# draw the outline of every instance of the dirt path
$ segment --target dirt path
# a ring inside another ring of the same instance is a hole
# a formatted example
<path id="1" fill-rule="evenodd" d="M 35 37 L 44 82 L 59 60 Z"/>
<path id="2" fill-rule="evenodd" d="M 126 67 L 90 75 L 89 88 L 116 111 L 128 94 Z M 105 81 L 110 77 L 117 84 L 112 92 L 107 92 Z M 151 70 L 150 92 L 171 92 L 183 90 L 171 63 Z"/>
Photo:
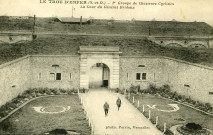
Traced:
<path id="1" fill-rule="evenodd" d="M 100 89 L 98 90 L 90 90 L 90 92 L 85 94 L 82 94 L 82 97 L 84 104 L 83 104 L 90 118 L 92 125 L 94 125 L 94 134 L 100 135 L 105 134 L 128 135 L 159 135 L 164 134 L 158 130 L 155 126 L 151 124 L 151 122 L 147 119 L 132 105 L 122 96 L 118 94 L 109 92 L 105 89 Z M 110 107 L 109 114 L 106 118 L 105 116 L 103 106 L 104 102 L 106 101 L 108 102 Z M 116 101 L 119 95 L 123 103 L 122 104 L 119 112 L 117 109 L 116 102 Z"/>
<path id="2" fill-rule="evenodd" d="M 96 36 L 111 37 L 116 37 L 114 36 L 121 37 L 147 37 L 147 35 L 139 34 L 134 35 L 130 34 L 108 34 L 100 33 L 98 34 L 85 32 L 79 33 L 79 32 L 59 31 L 51 31 L 39 32 L 40 31 L 36 32 L 33 34 L 40 35 L 66 35 L 81 36 Z M 2 31 L 1 30 L 0 35 L 4 35 L 8 34 L 13 35 L 23 35 L 27 34 L 28 35 L 33 33 L 30 31 Z"/>

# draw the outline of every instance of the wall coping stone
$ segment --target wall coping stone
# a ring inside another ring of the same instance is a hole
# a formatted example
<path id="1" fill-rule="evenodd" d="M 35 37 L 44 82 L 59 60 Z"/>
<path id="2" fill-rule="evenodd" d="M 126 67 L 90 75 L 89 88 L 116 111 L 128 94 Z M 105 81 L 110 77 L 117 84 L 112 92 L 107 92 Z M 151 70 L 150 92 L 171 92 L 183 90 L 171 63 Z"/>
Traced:
<path id="1" fill-rule="evenodd" d="M 11 61 L 4 63 L 0 65 L 0 69 L 4 68 L 5 67 L 16 63 L 22 60 L 32 57 L 56 57 L 54 56 L 61 57 L 79 57 L 79 55 L 28 55 L 21 57 Z"/>
<path id="2" fill-rule="evenodd" d="M 26 55 L 26 56 L 21 57 L 17 59 L 4 63 L 0 65 L 0 69 L 4 68 L 5 67 L 16 63 L 22 60 L 26 59 L 30 57 L 30 55 Z"/>
<path id="3" fill-rule="evenodd" d="M 198 64 L 185 61 L 169 57 L 163 56 L 120 56 L 121 60 L 123 58 L 150 58 L 161 59 L 165 59 L 174 61 L 190 65 L 206 69 L 211 70 L 213 71 L 213 68 L 211 67 L 206 66 Z M 26 59 L 30 57 L 57 57 L 55 56 L 60 57 L 79 57 L 79 55 L 28 55 L 23 57 L 22 57 L 0 65 L 0 69 L 4 68 L 5 67 L 16 63 L 22 60 Z"/>
<path id="4" fill-rule="evenodd" d="M 176 38 L 183 39 L 213 39 L 213 36 L 149 36 L 149 38 L 163 39 L 171 38 L 176 39 Z"/>
<path id="5" fill-rule="evenodd" d="M 98 52 L 96 51 L 92 52 L 88 52 L 78 51 L 78 53 L 84 54 L 82 53 L 87 54 L 121 54 L 123 52 Z"/>
<path id="6" fill-rule="evenodd" d="M 210 67 L 195 63 L 189 62 L 182 60 L 177 59 L 165 56 L 120 56 L 120 58 L 156 58 L 157 60 L 157 58 L 161 59 L 165 59 L 174 61 L 186 64 L 198 67 L 210 70 L 213 70 L 213 67 Z"/>
<path id="7" fill-rule="evenodd" d="M 79 49 L 80 47 L 80 52 L 119 52 L 119 47 L 117 46 L 80 46 Z"/>
<path id="8" fill-rule="evenodd" d="M 30 57 L 57 57 L 55 56 L 60 57 L 79 57 L 79 55 L 30 55 Z"/>

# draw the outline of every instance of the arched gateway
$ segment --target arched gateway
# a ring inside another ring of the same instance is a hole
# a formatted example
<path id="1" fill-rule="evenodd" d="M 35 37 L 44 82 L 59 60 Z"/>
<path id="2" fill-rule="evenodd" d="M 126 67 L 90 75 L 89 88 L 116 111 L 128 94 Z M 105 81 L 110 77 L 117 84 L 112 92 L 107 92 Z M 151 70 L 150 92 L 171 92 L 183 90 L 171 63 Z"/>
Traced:
<path id="1" fill-rule="evenodd" d="M 80 56 L 80 88 L 84 88 L 88 89 L 89 87 L 108 86 L 108 88 L 118 88 L 119 86 L 119 55 L 121 52 L 119 51 L 119 47 L 101 46 L 80 46 L 80 52 L 79 50 Z"/>
<path id="2" fill-rule="evenodd" d="M 89 88 L 104 87 L 108 87 L 109 85 L 110 76 L 110 72 L 109 68 L 106 64 L 102 63 L 97 63 L 91 67 L 89 73 Z"/>

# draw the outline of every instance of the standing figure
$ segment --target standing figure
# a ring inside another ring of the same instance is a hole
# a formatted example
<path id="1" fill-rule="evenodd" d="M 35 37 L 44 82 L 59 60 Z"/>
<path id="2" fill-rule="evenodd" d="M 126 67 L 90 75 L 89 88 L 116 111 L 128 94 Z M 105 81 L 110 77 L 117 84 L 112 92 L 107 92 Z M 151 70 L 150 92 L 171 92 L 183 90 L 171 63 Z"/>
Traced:
<path id="1" fill-rule="evenodd" d="M 107 116 L 108 115 L 109 105 L 106 101 L 104 105 L 105 116 Z"/>
<path id="2" fill-rule="evenodd" d="M 118 109 L 119 112 L 119 108 L 121 107 L 121 98 L 120 100 L 119 96 L 116 102 Z"/>

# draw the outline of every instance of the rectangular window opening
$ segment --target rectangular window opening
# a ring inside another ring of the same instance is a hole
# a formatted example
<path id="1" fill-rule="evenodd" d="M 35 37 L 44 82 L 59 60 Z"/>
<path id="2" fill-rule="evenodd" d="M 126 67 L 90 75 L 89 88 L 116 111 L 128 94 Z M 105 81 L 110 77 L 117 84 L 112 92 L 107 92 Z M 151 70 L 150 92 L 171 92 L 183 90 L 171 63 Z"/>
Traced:
<path id="1" fill-rule="evenodd" d="M 129 74 L 127 72 L 127 80 L 129 80 Z"/>
<path id="2" fill-rule="evenodd" d="M 55 73 L 50 73 L 50 80 L 53 81 L 55 80 Z"/>
<path id="3" fill-rule="evenodd" d="M 142 80 L 146 80 L 146 73 L 142 73 Z"/>
<path id="4" fill-rule="evenodd" d="M 136 80 L 140 80 L 141 76 L 141 73 L 136 73 Z"/>
<path id="5" fill-rule="evenodd" d="M 136 73 L 136 80 L 146 80 L 147 78 L 147 74 L 145 73 Z"/>
<path id="6" fill-rule="evenodd" d="M 56 73 L 56 80 L 61 80 L 61 73 Z"/>

